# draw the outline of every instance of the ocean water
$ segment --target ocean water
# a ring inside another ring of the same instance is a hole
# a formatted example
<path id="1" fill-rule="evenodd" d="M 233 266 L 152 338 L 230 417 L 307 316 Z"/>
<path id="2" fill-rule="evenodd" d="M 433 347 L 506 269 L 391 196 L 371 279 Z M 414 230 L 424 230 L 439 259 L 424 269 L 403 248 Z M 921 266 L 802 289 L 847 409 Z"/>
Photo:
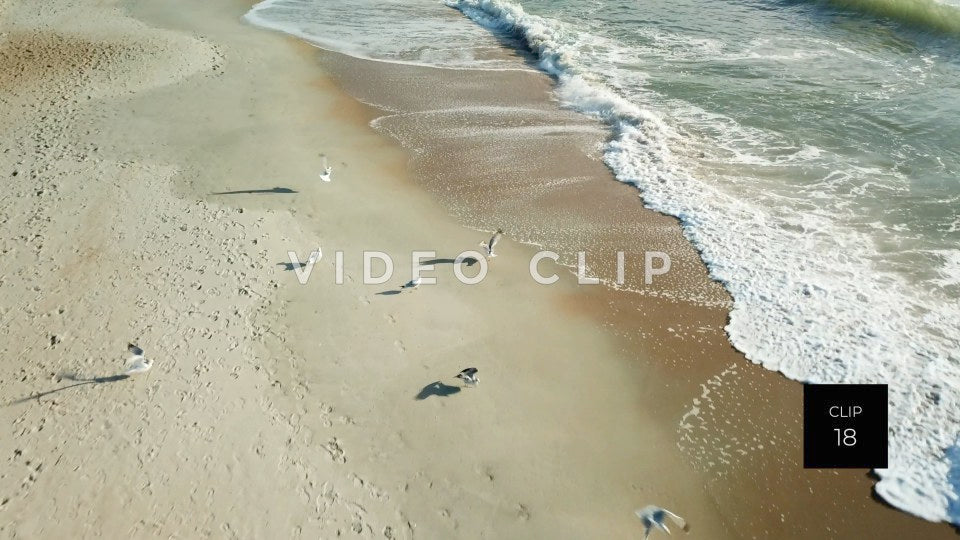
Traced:
<path id="1" fill-rule="evenodd" d="M 734 303 L 727 331 L 733 344 L 753 361 L 801 382 L 890 383 L 890 464 L 878 473 L 877 493 L 893 505 L 923 518 L 960 524 L 960 264 L 960 2 L 925 0 L 757 0 L 733 3 L 720 0 L 344 0 L 266 0 L 246 14 L 252 23 L 294 34 L 328 48 L 361 57 L 455 69 L 541 69 L 556 78 L 555 95 L 563 105 L 604 120 L 611 133 L 602 155 L 619 180 L 637 186 L 649 207 L 681 218 L 687 237 L 698 247 L 714 278 L 730 291 Z M 506 46 L 533 52 L 535 66 L 494 53 Z"/>

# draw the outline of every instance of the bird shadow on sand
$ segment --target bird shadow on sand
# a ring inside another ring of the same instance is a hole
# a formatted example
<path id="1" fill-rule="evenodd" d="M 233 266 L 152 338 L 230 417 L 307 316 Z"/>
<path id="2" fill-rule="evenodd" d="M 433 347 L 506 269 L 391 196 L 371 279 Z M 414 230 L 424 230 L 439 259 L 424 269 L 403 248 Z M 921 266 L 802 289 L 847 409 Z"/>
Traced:
<path id="1" fill-rule="evenodd" d="M 70 374 L 60 376 L 65 380 L 73 381 L 73 383 L 43 392 L 36 393 L 26 397 L 4 404 L 4 406 L 11 406 L 28 402 L 34 400 L 38 400 L 43 397 L 65 390 L 79 386 L 94 384 L 98 384 L 109 383 L 129 379 L 129 375 L 117 375 L 82 379 Z"/>
<path id="2" fill-rule="evenodd" d="M 308 263 L 304 262 L 295 263 L 289 262 L 279 262 L 276 266 L 284 266 L 284 271 L 292 271 L 298 268 L 304 268 L 308 266 Z"/>
<path id="3" fill-rule="evenodd" d="M 448 258 L 439 258 L 428 260 L 420 261 L 421 266 L 422 265 L 457 264 L 459 262 L 469 267 L 472 266 L 478 262 L 477 258 L 471 257 L 466 257 L 460 261 L 456 259 Z"/>
<path id="4" fill-rule="evenodd" d="M 248 194 L 289 194 L 298 193 L 298 191 L 289 188 L 281 187 L 275 187 L 268 189 L 261 189 L 241 190 L 218 192 L 211 192 L 210 195 L 225 195 Z"/>
<path id="5" fill-rule="evenodd" d="M 422 388 L 415 398 L 417 400 L 423 400 L 432 396 L 447 397 L 459 393 L 462 389 L 461 387 L 448 385 L 440 381 L 435 381 Z"/>
<path id="6" fill-rule="evenodd" d="M 472 266 L 479 261 L 473 257 L 465 257 L 464 259 L 460 260 L 452 258 L 438 258 L 420 261 L 421 266 L 445 264 L 466 264 L 467 267 Z M 393 289 L 379 292 L 375 295 L 389 296 L 401 294 L 405 290 L 401 287 L 400 289 Z"/>
<path id="7" fill-rule="evenodd" d="M 401 294 L 403 291 L 400 289 L 390 289 L 392 290 L 388 290 L 376 293 L 376 295 L 390 296 L 395 295 Z"/>

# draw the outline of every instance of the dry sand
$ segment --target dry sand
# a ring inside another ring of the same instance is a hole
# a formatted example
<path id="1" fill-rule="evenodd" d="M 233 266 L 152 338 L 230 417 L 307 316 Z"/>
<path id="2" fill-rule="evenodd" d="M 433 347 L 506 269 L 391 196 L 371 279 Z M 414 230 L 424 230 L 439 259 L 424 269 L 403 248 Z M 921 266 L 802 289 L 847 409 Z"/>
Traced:
<path id="1" fill-rule="evenodd" d="M 573 230 L 609 230 L 629 215 L 646 241 L 626 247 L 634 252 L 653 244 L 673 248 L 679 267 L 662 289 L 701 291 L 719 304 L 710 308 L 674 296 L 582 287 L 561 267 L 559 284 L 537 286 L 526 272 L 533 248 L 507 239 L 482 285 L 467 287 L 454 280 L 449 262 L 437 261 L 438 284 L 407 294 L 387 294 L 409 278 L 409 253 L 420 248 L 447 260 L 487 237 L 462 225 L 482 212 L 483 189 L 446 198 L 434 182 L 444 170 L 442 160 L 416 157 L 367 124 L 384 114 L 346 96 L 364 76 L 411 77 L 330 54 L 240 22 L 247 3 L 175 1 L 119 3 L 88 0 L 0 1 L 0 225 L 0 536 L 10 538 L 114 537 L 617 538 L 641 535 L 633 509 L 653 502 L 673 509 L 693 522 L 690 538 L 923 537 L 948 537 L 950 529 L 916 520 L 871 501 L 865 471 L 821 472 L 799 470 L 799 386 L 749 364 L 725 342 L 723 292 L 709 282 L 673 221 L 643 210 L 637 198 L 626 197 L 609 223 L 591 221 L 596 205 L 631 188 L 613 183 L 599 164 L 577 153 L 601 134 L 589 121 L 568 116 L 588 137 L 566 144 L 564 169 L 577 168 L 591 190 L 540 193 L 553 206 L 580 204 Z M 397 263 L 393 280 L 381 286 L 361 284 L 364 249 L 389 252 Z M 127 341 L 136 341 L 156 363 L 149 373 L 126 380 L 109 379 L 122 369 Z M 305 255 L 320 244 L 325 254 L 304 287 L 289 270 L 287 251 Z M 551 111 L 546 78 L 535 78 L 525 104 Z M 480 368 L 480 387 L 458 390 L 452 375 L 470 365 Z M 322 152 L 331 157 L 334 182 L 318 182 Z M 344 251 L 344 284 L 336 285 L 332 254 Z M 698 402 L 703 413 L 684 417 Z"/>

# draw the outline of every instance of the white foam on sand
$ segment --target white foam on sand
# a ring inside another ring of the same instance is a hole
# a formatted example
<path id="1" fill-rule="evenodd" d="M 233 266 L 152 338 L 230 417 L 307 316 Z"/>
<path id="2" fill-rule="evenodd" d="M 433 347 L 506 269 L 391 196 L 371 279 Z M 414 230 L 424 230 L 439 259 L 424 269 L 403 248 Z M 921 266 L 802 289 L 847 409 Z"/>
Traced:
<path id="1" fill-rule="evenodd" d="M 321 47 L 364 59 L 430 67 L 495 70 L 525 70 L 514 62 L 503 59 L 501 55 L 488 53 L 501 50 L 501 44 L 486 32 L 464 21 L 450 9 L 439 10 L 431 16 L 424 17 L 423 6 L 413 3 L 379 0 L 353 0 L 349 2 L 319 2 L 312 0 L 265 0 L 256 4 L 243 17 L 252 24 L 294 35 Z M 450 45 L 470 43 L 470 47 Z"/>
<path id="2" fill-rule="evenodd" d="M 681 218 L 687 235 L 701 251 L 713 278 L 723 283 L 735 299 L 728 330 L 732 343 L 750 359 L 799 381 L 841 383 L 886 383 L 890 385 L 890 468 L 878 470 L 877 493 L 896 506 L 926 519 L 960 522 L 960 514 L 956 514 L 957 488 L 951 485 L 945 450 L 957 444 L 960 410 L 960 347 L 956 330 L 960 325 L 960 308 L 894 274 L 876 269 L 874 240 L 860 231 L 838 227 L 830 218 L 769 199 L 745 200 L 692 176 L 672 150 L 686 143 L 661 116 L 632 102 L 598 82 L 599 78 L 580 62 L 582 44 L 597 41 L 595 36 L 584 37 L 575 28 L 525 12 L 520 5 L 496 0 L 450 0 L 450 4 L 484 27 L 521 37 L 540 60 L 540 67 L 557 78 L 557 95 L 563 102 L 606 121 L 614 131 L 604 157 L 619 179 L 639 187 L 649 207 Z M 816 148 L 800 148 L 797 159 L 818 155 Z"/>
<path id="3" fill-rule="evenodd" d="M 775 191 L 744 178 L 738 190 L 699 178 L 689 158 L 703 143 L 676 129 L 671 119 L 647 106 L 661 97 L 643 90 L 643 74 L 632 70 L 620 78 L 592 64 L 597 59 L 584 51 L 604 50 L 609 58 L 630 59 L 630 51 L 582 29 L 528 13 L 518 4 L 497 0 L 449 0 L 445 1 L 479 25 L 467 24 L 454 10 L 423 11 L 423 4 L 362 0 L 333 5 L 305 0 L 265 0 L 245 16 L 252 23 L 296 35 L 330 49 L 365 58 L 438 67 L 516 69 L 519 64 L 484 58 L 484 49 L 514 42 L 535 53 L 540 68 L 557 78 L 556 96 L 566 105 L 605 121 L 612 133 L 603 156 L 619 180 L 637 186 L 649 207 L 680 218 L 687 236 L 701 252 L 712 277 L 724 285 L 735 300 L 727 329 L 731 342 L 752 361 L 799 381 L 827 383 L 885 383 L 890 385 L 890 425 L 889 468 L 878 471 L 877 493 L 895 506 L 926 519 L 960 523 L 958 459 L 947 454 L 960 443 L 960 306 L 953 288 L 960 280 L 956 251 L 940 253 L 939 283 L 923 286 L 883 267 L 877 239 L 867 228 L 851 228 L 835 218 L 850 202 L 836 197 L 839 184 L 880 192 L 901 190 L 900 177 L 876 181 L 876 172 L 850 163 L 824 173 L 822 181 L 800 187 L 788 183 Z M 714 135 L 716 158 L 726 163 L 798 167 L 822 158 L 822 149 L 812 146 L 785 147 L 773 153 L 751 153 L 743 148 L 770 148 L 780 143 L 760 131 L 741 126 L 728 117 L 679 104 L 664 108 Z M 703 42 L 680 50 L 715 54 L 716 43 Z"/>

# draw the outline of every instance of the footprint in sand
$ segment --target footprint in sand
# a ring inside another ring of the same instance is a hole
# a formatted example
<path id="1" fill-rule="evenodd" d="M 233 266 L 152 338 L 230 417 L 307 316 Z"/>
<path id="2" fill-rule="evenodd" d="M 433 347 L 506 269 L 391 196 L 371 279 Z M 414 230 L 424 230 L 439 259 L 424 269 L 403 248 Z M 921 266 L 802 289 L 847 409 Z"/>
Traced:
<path id="1" fill-rule="evenodd" d="M 407 350 L 401 341 L 398 340 L 394 342 L 394 346 L 402 353 L 403 353 Z"/>
<path id="2" fill-rule="evenodd" d="M 495 480 L 495 476 L 492 470 L 488 467 L 475 467 L 475 472 L 489 481 L 492 482 Z"/>
<path id="3" fill-rule="evenodd" d="M 439 511 L 440 516 L 450 521 L 451 525 L 454 530 L 458 529 L 459 524 L 457 520 L 452 517 L 450 510 L 442 507 Z"/>
<path id="4" fill-rule="evenodd" d="M 327 512 L 333 505 L 336 502 L 338 495 L 333 488 L 328 482 L 324 482 L 320 487 L 320 492 L 317 496 L 316 501 L 316 507 L 317 515 L 321 516 Z"/>
<path id="5" fill-rule="evenodd" d="M 337 438 L 332 438 L 324 447 L 328 452 L 332 460 L 338 463 L 345 464 L 347 460 L 346 461 L 345 453 Z"/>

